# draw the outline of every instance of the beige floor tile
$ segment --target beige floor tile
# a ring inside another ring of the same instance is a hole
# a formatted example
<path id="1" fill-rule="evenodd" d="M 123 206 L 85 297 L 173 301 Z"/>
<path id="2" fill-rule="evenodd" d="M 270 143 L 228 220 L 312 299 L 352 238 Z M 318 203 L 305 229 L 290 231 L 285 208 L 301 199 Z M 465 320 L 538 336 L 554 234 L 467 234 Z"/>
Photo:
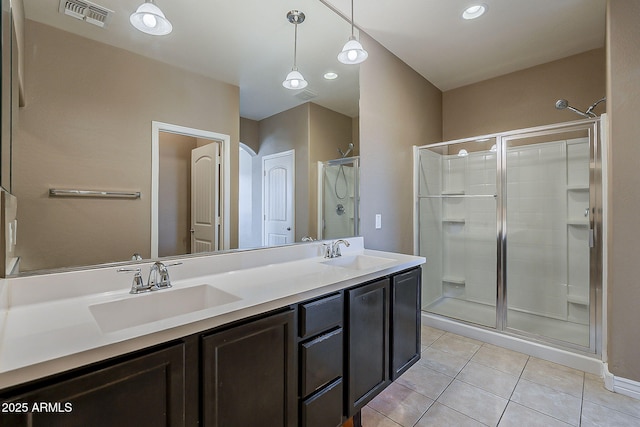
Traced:
<path id="1" fill-rule="evenodd" d="M 446 406 L 436 402 L 429 409 L 426 413 L 415 426 L 416 427 L 485 427 L 483 424 L 469 417 Z"/>
<path id="2" fill-rule="evenodd" d="M 511 401 L 508 405 L 499 423 L 499 427 L 567 427 L 571 425 L 561 421 Z"/>
<path id="3" fill-rule="evenodd" d="M 580 398 L 582 397 L 584 378 L 584 373 L 580 371 L 557 364 L 533 357 L 531 357 L 527 363 L 522 374 L 521 378 L 531 381 Z"/>
<path id="4" fill-rule="evenodd" d="M 471 360 L 458 375 L 457 379 L 477 387 L 506 399 L 509 399 L 518 381 L 518 377 L 510 375 L 487 366 L 477 363 Z"/>
<path id="5" fill-rule="evenodd" d="M 512 401 L 570 424 L 578 426 L 580 421 L 581 399 L 566 393 L 523 379 L 521 379 L 518 383 L 511 398 Z"/>
<path id="6" fill-rule="evenodd" d="M 361 417 L 362 425 L 368 427 L 409 427 L 398 424 L 371 408 L 365 405 L 361 412 Z"/>
<path id="7" fill-rule="evenodd" d="M 415 364 L 398 379 L 395 381 L 399 384 L 409 388 L 431 399 L 436 400 L 441 393 L 446 389 L 453 380 L 453 378 L 428 368 L 420 364 Z"/>
<path id="8" fill-rule="evenodd" d="M 453 338 L 460 340 L 465 341 L 469 343 L 479 345 L 477 346 L 482 346 L 485 342 L 478 340 L 461 335 L 450 332 L 446 332 L 446 335 L 448 335 Z"/>
<path id="9" fill-rule="evenodd" d="M 367 405 L 401 425 L 406 426 L 413 426 L 428 409 L 434 401 L 423 395 L 402 385 L 393 383 Z"/>
<path id="10" fill-rule="evenodd" d="M 640 418 L 634 417 L 628 414 L 623 413 L 607 407 L 598 405 L 589 401 L 585 401 L 583 404 L 581 422 L 581 426 L 586 427 L 635 427 L 640 426 Z"/>
<path id="11" fill-rule="evenodd" d="M 424 325 L 422 325 L 421 334 L 421 345 L 424 347 L 428 347 L 445 333 L 444 331 L 437 329 Z"/>
<path id="12" fill-rule="evenodd" d="M 505 373 L 516 376 L 520 376 L 529 358 L 529 356 L 525 354 L 513 351 L 500 347 L 488 344 L 484 344 L 473 357 L 472 361 L 485 365 Z"/>
<path id="13" fill-rule="evenodd" d="M 508 400 L 497 396 L 481 389 L 457 380 L 455 380 L 442 394 L 437 401 L 442 404 L 482 423 L 491 426 L 496 426 L 501 417 L 508 402 Z"/>
<path id="14" fill-rule="evenodd" d="M 605 388 L 603 379 L 591 374 L 585 374 L 584 400 L 603 406 L 610 408 L 614 410 L 640 418 L 640 401 L 627 396 L 609 391 Z"/>
<path id="15" fill-rule="evenodd" d="M 451 377 L 455 377 L 469 361 L 465 358 L 459 357 L 430 347 L 422 351 L 421 359 L 417 362 L 431 369 L 442 373 Z"/>
<path id="16" fill-rule="evenodd" d="M 480 349 L 480 345 L 460 338 L 456 335 L 447 333 L 436 340 L 431 346 L 431 348 L 445 352 L 468 360 Z"/>

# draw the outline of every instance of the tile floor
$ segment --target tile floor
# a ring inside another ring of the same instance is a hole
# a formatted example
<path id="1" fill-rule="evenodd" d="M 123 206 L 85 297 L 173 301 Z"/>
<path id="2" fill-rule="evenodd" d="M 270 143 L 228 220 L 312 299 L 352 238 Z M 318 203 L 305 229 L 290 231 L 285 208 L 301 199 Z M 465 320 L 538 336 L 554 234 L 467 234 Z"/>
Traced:
<path id="1" fill-rule="evenodd" d="M 422 358 L 400 378 L 362 409 L 362 427 L 491 426 L 544 427 L 567 426 L 616 426 L 640 426 L 640 400 L 607 391 L 601 379 L 594 375 L 423 325 L 422 336 Z"/>

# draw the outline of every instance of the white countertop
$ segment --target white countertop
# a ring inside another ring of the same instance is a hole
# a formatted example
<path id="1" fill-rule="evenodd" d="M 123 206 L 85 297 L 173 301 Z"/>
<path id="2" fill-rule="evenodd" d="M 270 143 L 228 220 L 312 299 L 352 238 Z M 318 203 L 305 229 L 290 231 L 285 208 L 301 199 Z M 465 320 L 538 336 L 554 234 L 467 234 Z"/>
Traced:
<path id="1" fill-rule="evenodd" d="M 111 267 L 3 280 L 0 284 L 0 389 L 26 382 L 185 336 L 352 286 L 362 282 L 423 264 L 426 258 L 364 249 L 362 238 L 351 238 L 351 247 L 342 249 L 343 258 L 360 256 L 383 258 L 373 266 L 355 269 L 326 264 L 321 255 L 321 242 L 183 259 L 180 266 L 170 267 L 173 288 L 139 295 L 129 295 L 132 274 L 116 274 L 117 267 Z M 161 293 L 168 293 L 203 284 L 207 284 L 236 297 L 232 302 L 110 332 L 103 332 L 91 312 L 90 306 L 107 302 L 132 298 L 143 298 Z M 150 264 L 141 264 L 145 283 Z"/>

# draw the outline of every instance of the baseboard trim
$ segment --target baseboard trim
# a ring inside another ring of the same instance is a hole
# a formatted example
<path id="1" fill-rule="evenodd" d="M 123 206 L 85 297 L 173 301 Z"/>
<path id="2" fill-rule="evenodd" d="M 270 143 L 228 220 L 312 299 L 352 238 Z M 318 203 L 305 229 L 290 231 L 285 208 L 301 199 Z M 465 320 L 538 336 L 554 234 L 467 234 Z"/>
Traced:
<path id="1" fill-rule="evenodd" d="M 613 375 L 608 369 L 608 364 L 605 362 L 603 369 L 603 374 L 605 382 L 605 386 L 608 390 L 634 398 L 640 400 L 640 382 Z"/>

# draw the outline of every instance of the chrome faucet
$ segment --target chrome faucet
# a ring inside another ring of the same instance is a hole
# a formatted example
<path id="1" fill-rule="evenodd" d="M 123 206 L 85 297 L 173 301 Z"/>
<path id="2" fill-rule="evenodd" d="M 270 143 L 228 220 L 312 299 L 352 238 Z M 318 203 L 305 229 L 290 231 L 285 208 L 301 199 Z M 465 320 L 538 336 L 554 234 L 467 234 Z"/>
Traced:
<path id="1" fill-rule="evenodd" d="M 169 264 L 165 264 L 157 260 L 151 267 L 148 280 L 147 286 L 154 290 L 164 289 L 171 288 L 172 286 L 170 281 L 169 272 L 167 267 L 181 264 L 183 263 L 179 262 Z"/>
<path id="2" fill-rule="evenodd" d="M 167 267 L 181 264 L 183 263 L 179 262 L 164 265 L 161 261 L 156 261 L 151 267 L 147 284 L 145 285 L 141 272 L 141 268 L 121 268 L 116 271 L 119 272 L 134 272 L 134 275 L 130 292 L 132 294 L 136 294 L 158 290 L 172 287 Z"/>
<path id="3" fill-rule="evenodd" d="M 328 244 L 324 243 L 324 258 L 335 258 L 341 256 L 340 244 L 344 244 L 347 248 L 351 245 L 348 241 L 341 239 L 337 240 Z"/>

